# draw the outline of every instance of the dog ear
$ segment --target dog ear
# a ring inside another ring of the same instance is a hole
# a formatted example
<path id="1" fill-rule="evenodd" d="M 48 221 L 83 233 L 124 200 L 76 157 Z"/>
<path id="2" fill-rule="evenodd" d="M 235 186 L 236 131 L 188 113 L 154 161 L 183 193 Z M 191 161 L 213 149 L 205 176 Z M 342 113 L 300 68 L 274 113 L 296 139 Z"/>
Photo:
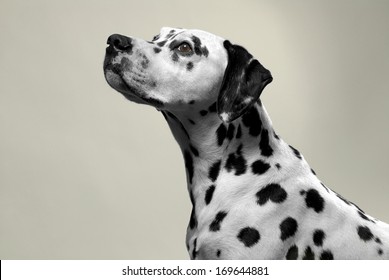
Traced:
<path id="1" fill-rule="evenodd" d="M 228 54 L 228 64 L 226 68 L 221 88 L 217 102 L 217 110 L 220 117 L 223 121 L 227 123 L 232 121 L 239 117 L 258 100 L 261 93 L 267 84 L 269 84 L 273 79 L 269 70 L 265 69 L 247 50 L 240 46 L 231 44 L 227 39 L 224 44 Z"/>

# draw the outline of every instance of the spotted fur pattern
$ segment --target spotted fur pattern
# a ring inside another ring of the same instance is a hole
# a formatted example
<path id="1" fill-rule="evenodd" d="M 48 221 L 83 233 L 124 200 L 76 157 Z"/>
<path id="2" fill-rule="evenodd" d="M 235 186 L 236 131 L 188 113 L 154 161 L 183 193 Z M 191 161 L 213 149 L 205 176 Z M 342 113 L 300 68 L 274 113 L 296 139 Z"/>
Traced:
<path id="1" fill-rule="evenodd" d="M 205 31 L 164 28 L 151 42 L 116 34 L 109 37 L 104 67 L 106 80 L 115 89 L 132 101 L 153 106 L 160 110 L 167 121 L 183 153 L 190 199 L 193 207 L 187 231 L 186 243 L 191 259 L 301 259 L 305 260 L 358 259 L 389 259 L 389 225 L 367 215 L 364 211 L 323 184 L 298 150 L 287 144 L 276 134 L 266 111 L 259 98 L 264 88 L 272 79 L 270 72 L 266 69 L 243 48 Z"/>

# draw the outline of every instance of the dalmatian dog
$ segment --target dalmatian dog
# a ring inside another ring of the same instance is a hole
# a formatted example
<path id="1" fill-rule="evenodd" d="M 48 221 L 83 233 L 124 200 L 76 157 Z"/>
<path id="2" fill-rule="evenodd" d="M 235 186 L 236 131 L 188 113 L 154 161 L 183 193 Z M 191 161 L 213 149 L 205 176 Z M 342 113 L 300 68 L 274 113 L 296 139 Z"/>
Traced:
<path id="1" fill-rule="evenodd" d="M 389 225 L 370 216 L 357 206 L 330 189 L 321 182 L 299 151 L 286 143 L 276 134 L 265 108 L 259 98 L 263 90 L 272 80 L 271 73 L 243 47 L 233 44 L 229 41 L 204 31 L 168 28 L 162 28 L 160 33 L 150 41 L 114 34 L 108 38 L 104 67 L 105 77 L 109 85 L 131 101 L 152 106 L 162 113 L 182 151 L 186 169 L 188 191 L 193 208 L 187 230 L 186 244 L 191 259 L 323 259 L 389 259 Z"/>

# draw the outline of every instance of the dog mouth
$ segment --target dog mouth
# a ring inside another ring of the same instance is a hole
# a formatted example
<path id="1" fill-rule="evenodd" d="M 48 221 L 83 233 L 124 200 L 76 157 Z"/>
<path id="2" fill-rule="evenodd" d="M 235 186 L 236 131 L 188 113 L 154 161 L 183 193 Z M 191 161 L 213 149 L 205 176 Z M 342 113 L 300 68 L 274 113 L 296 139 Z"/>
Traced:
<path id="1" fill-rule="evenodd" d="M 162 110 L 163 102 L 154 98 L 148 97 L 148 94 L 140 87 L 145 86 L 146 82 L 135 79 L 126 78 L 123 69 L 130 69 L 133 67 L 131 61 L 127 58 L 122 57 L 120 63 L 113 63 L 115 59 L 110 56 L 112 50 L 110 50 L 111 46 L 107 47 L 107 54 L 104 61 L 104 70 L 105 78 L 109 85 L 124 96 L 127 99 L 133 102 L 137 103 L 150 105 Z"/>

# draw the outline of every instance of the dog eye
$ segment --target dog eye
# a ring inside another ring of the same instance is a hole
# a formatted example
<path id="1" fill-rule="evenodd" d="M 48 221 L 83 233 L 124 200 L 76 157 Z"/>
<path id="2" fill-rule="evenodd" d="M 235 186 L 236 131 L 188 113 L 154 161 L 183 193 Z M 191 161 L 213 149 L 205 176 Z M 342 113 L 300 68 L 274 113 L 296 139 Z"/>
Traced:
<path id="1" fill-rule="evenodd" d="M 191 46 L 187 43 L 183 43 L 181 44 L 177 47 L 176 48 L 179 52 L 184 54 L 188 54 L 194 51 L 192 50 Z"/>

